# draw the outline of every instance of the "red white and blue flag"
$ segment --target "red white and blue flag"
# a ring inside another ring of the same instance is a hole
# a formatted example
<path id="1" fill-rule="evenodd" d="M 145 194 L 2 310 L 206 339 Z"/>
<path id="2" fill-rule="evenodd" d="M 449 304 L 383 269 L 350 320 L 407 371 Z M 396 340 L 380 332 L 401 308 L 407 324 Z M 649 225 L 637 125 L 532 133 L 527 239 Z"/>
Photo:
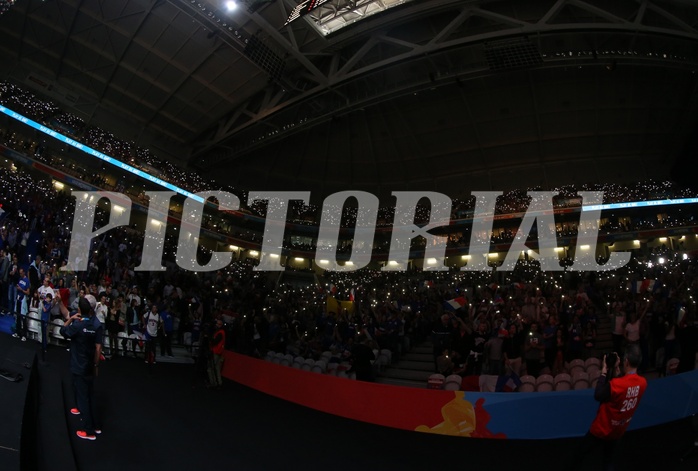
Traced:
<path id="1" fill-rule="evenodd" d="M 654 292 L 660 288 L 661 284 L 655 280 L 649 279 L 641 280 L 631 282 L 630 288 L 631 292 L 636 293 Z"/>
<path id="2" fill-rule="evenodd" d="M 444 301 L 444 309 L 454 311 L 458 309 L 463 308 L 467 305 L 467 299 L 464 297 L 458 297 L 448 300 Z"/>

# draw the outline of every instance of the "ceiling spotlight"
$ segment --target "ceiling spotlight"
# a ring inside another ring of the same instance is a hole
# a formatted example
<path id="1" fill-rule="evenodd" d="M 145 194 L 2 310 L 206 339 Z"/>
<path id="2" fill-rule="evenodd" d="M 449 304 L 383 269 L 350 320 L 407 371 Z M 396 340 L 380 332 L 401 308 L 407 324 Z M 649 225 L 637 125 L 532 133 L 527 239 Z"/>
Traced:
<path id="1" fill-rule="evenodd" d="M 234 11 L 237 7 L 238 6 L 236 1 L 227 1 L 226 4 L 225 4 L 228 11 Z"/>

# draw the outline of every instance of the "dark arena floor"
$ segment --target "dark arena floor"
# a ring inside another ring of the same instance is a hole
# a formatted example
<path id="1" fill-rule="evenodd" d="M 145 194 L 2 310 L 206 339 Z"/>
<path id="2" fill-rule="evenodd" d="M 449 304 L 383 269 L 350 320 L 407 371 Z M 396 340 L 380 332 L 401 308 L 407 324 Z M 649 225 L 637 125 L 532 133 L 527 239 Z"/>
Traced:
<path id="1" fill-rule="evenodd" d="M 198 469 L 251 470 L 302 469 L 316 470 L 373 469 L 393 470 L 418 469 L 518 469 L 557 470 L 570 468 L 570 459 L 578 448 L 579 439 L 541 440 L 536 441 L 471 439 L 427 434 L 386 428 L 333 416 L 283 401 L 226 380 L 222 390 L 206 389 L 192 364 L 159 363 L 149 368 L 141 359 L 118 357 L 105 363 L 96 384 L 97 407 L 103 433 L 94 441 L 84 441 L 74 436 L 80 419 L 70 414 L 72 391 L 68 368 L 69 354 L 63 347 L 51 346 L 44 360 L 34 342 L 23 343 L 4 334 L 0 338 L 0 368 L 21 372 L 25 379 L 19 383 L 1 381 L 0 395 L 3 399 L 3 427 L 0 457 L 1 469 L 106 471 L 113 470 L 189 470 Z M 698 470 L 698 451 L 693 449 L 694 437 L 691 420 L 686 420 L 630 433 L 623 440 L 616 469 L 649 470 Z M 594 457 L 586 456 L 580 469 L 593 469 Z M 10 444 L 21 439 L 20 450 Z M 542 428 L 546 424 L 530 424 Z"/>

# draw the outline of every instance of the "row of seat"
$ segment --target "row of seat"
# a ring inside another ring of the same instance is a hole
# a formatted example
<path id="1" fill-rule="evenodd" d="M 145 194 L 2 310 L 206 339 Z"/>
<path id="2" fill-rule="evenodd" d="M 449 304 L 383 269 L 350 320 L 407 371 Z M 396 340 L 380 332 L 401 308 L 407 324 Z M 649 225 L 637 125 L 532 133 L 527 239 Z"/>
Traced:
<path id="1" fill-rule="evenodd" d="M 584 371 L 577 371 L 574 376 L 564 373 L 560 373 L 554 377 L 549 374 L 543 374 L 537 377 L 526 375 L 520 377 L 521 385 L 517 388 L 521 392 L 535 392 L 564 391 L 586 389 L 596 386 L 600 372 L 599 370 L 593 370 L 591 374 Z M 463 378 L 459 375 L 450 375 L 446 377 L 440 374 L 433 374 L 428 377 L 427 386 L 430 389 L 440 389 L 456 391 L 461 389 L 463 384 Z M 498 377 L 495 375 L 480 375 L 478 379 L 478 385 L 474 386 L 482 392 L 494 392 Z"/>
<path id="2" fill-rule="evenodd" d="M 601 360 L 595 357 L 591 357 L 586 360 L 576 359 L 572 360 L 565 365 L 565 369 L 568 374 L 573 377 L 581 372 L 585 372 L 592 376 L 595 372 L 600 371 L 601 367 Z"/>
<path id="3" fill-rule="evenodd" d="M 457 391 L 461 389 L 463 379 L 460 375 L 454 374 L 446 376 L 437 373 L 429 376 L 427 384 L 428 389 L 440 389 L 451 391 Z"/>
<path id="4" fill-rule="evenodd" d="M 40 313 L 33 311 L 28 311 L 26 318 L 27 336 L 31 339 L 41 342 L 41 322 Z M 47 340 L 55 339 L 57 343 L 60 341 L 64 341 L 65 339 L 60 333 L 60 329 L 64 323 L 62 319 L 55 319 L 49 324 L 48 331 L 49 336 Z"/>
<path id="5" fill-rule="evenodd" d="M 270 351 L 265 355 L 265 360 L 279 365 L 292 367 L 300 370 L 307 371 L 350 379 L 356 379 L 355 372 L 349 372 L 351 365 L 349 362 L 329 362 L 329 357 L 325 356 L 318 360 L 296 356 L 289 354 L 285 354 L 278 352 Z"/>
<path id="6" fill-rule="evenodd" d="M 526 375 L 520 378 L 522 383 L 518 388 L 520 392 L 539 392 L 562 391 L 576 390 L 592 388 L 596 387 L 600 373 L 599 369 L 593 369 L 591 373 L 584 371 L 575 371 L 573 376 L 567 373 L 560 373 L 555 376 L 548 374 L 543 374 L 537 377 Z"/>

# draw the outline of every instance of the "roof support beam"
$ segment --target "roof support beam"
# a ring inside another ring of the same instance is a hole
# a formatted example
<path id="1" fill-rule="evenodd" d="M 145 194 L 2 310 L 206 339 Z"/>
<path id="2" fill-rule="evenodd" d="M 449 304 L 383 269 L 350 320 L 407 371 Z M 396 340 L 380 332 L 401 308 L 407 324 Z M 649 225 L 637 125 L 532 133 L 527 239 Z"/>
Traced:
<path id="1" fill-rule="evenodd" d="M 354 49 L 346 62 L 341 64 L 342 48 L 333 49 L 334 56 L 328 67 L 330 73 L 327 82 L 312 86 L 289 90 L 281 100 L 266 108 L 254 110 L 255 118 L 240 122 L 225 135 L 203 137 L 197 147 L 199 154 L 217 144 L 217 139 L 224 140 L 261 122 L 292 106 L 302 105 L 307 114 L 302 121 L 286 128 L 281 121 L 279 134 L 251 145 L 252 139 L 238 142 L 236 147 L 241 155 L 263 142 L 297 131 L 305 126 L 311 125 L 334 114 L 340 114 L 355 108 L 378 102 L 409 90 L 429 85 L 423 77 L 400 75 L 399 66 L 412 61 L 416 62 L 436 54 L 468 47 L 478 43 L 517 36 L 553 35 L 584 30 L 592 34 L 596 31 L 604 33 L 625 33 L 631 35 L 658 35 L 684 40 L 698 41 L 698 32 L 662 9 L 663 16 L 671 18 L 675 28 L 643 25 L 619 17 L 613 13 L 579 0 L 558 0 L 547 11 L 543 11 L 539 20 L 527 17 L 526 21 L 488 10 L 487 6 L 497 2 L 477 1 L 456 4 L 445 0 L 435 0 L 431 2 L 408 4 L 400 12 L 406 17 L 426 14 L 432 4 L 437 11 L 459 8 L 459 13 L 454 19 L 434 33 L 433 39 L 422 45 L 392 37 L 390 28 L 377 29 L 375 33 L 366 33 L 358 50 Z M 502 25 L 502 29 L 484 32 L 476 31 L 471 35 L 453 37 L 453 33 L 471 16 L 483 17 Z M 566 23 L 549 24 L 568 4 L 583 9 L 602 19 L 594 23 L 583 23 L 572 20 Z M 361 96 L 354 96 L 350 84 L 355 80 L 368 80 L 375 73 L 380 85 L 374 90 L 363 91 Z M 372 52 L 381 53 L 373 47 L 382 42 L 397 45 L 407 49 L 404 53 L 375 56 Z M 467 74 L 485 73 L 487 69 L 486 65 L 474 67 L 467 71 L 451 70 L 440 76 L 440 81 L 460 75 L 463 79 Z M 329 111 L 327 94 L 334 90 L 346 98 L 338 109 L 335 102 Z M 394 82 L 384 82 L 382 77 L 393 67 L 401 79 Z M 650 1 L 644 8 L 657 9 Z M 361 63 L 370 53 L 372 60 Z M 351 41 L 352 49 L 357 47 L 356 41 Z M 638 2 L 638 7 L 642 10 L 643 4 Z M 334 40 L 329 40 L 331 48 Z M 316 106 L 310 104 L 314 99 Z"/>

